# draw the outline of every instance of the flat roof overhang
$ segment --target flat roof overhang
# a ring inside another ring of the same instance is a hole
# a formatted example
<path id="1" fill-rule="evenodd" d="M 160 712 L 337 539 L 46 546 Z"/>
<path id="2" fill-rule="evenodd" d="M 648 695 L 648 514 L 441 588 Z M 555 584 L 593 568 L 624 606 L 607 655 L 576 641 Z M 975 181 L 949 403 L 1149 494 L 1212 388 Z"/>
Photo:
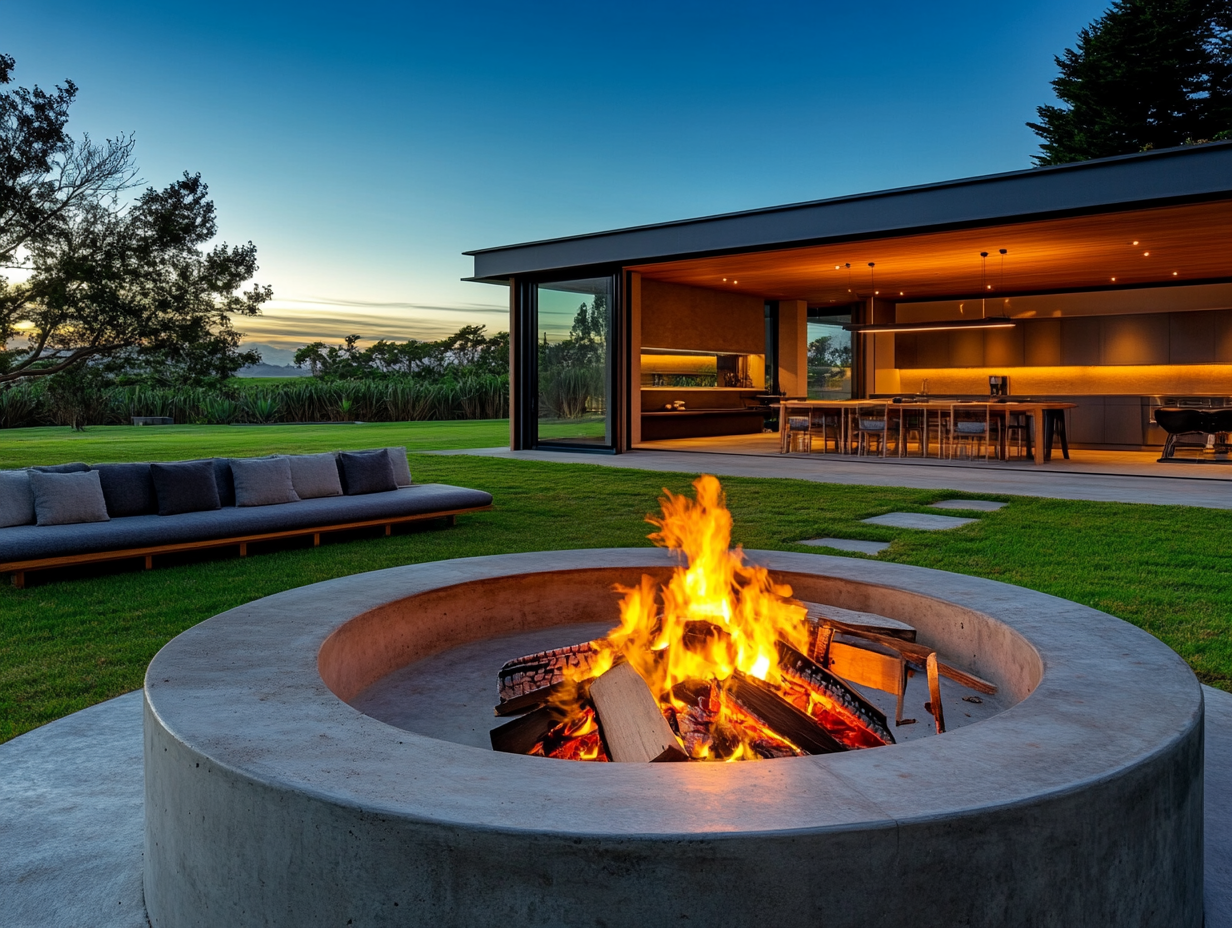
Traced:
<path id="1" fill-rule="evenodd" d="M 730 288 L 775 299 L 804 299 L 815 305 L 844 302 L 882 290 L 881 296 L 901 301 L 969 296 L 985 288 L 979 252 L 988 251 L 987 281 L 1003 294 L 1232 279 L 1232 142 L 1220 142 L 981 177 L 468 252 L 475 259 L 475 280 L 501 282 L 516 276 L 568 275 L 617 266 L 638 270 L 649 277 L 717 289 Z M 1008 249 L 1002 278 L 1000 248 Z"/>

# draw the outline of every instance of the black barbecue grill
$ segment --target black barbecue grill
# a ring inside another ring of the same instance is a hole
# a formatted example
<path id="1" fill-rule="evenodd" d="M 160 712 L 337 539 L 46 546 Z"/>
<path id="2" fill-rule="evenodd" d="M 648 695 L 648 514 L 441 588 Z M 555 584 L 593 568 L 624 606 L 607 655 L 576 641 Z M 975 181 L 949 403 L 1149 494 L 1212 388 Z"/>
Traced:
<path id="1" fill-rule="evenodd" d="M 1154 420 L 1168 434 L 1160 462 L 1175 460 L 1195 462 L 1228 463 L 1229 435 L 1232 430 L 1232 407 L 1210 408 L 1164 406 L 1154 410 Z M 1198 457 L 1174 458 L 1176 448 L 1196 448 L 1201 451 Z"/>

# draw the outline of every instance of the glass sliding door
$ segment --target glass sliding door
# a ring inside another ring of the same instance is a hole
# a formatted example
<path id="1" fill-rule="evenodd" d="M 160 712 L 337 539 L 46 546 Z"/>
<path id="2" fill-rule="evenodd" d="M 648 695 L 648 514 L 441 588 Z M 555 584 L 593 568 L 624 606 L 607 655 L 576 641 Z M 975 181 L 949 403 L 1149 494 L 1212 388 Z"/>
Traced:
<path id="1" fill-rule="evenodd" d="M 612 422 L 612 348 L 613 280 L 610 276 L 590 279 L 540 283 L 536 287 L 538 395 L 537 402 L 537 446 L 575 446 L 609 450 L 614 444 Z"/>

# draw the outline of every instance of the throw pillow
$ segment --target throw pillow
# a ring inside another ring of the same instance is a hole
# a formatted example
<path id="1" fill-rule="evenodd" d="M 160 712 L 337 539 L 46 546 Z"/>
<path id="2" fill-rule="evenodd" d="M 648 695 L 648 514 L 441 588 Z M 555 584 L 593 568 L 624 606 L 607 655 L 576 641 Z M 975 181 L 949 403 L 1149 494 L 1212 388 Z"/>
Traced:
<path id="1" fill-rule="evenodd" d="M 236 507 L 273 505 L 294 502 L 300 499 L 293 486 L 292 475 L 288 460 L 284 455 L 263 458 L 231 459 L 230 464 L 234 482 Z"/>
<path id="2" fill-rule="evenodd" d="M 152 463 L 150 467 L 152 479 L 155 487 L 159 515 L 164 516 L 197 511 L 217 510 L 221 508 L 213 460 L 165 463 Z"/>
<path id="3" fill-rule="evenodd" d="M 397 486 L 388 454 L 382 448 L 374 451 L 356 452 L 339 452 L 338 462 L 346 495 L 360 495 L 395 490 Z"/>
<path id="4" fill-rule="evenodd" d="M 35 520 L 34 498 L 29 475 L 26 470 L 0 471 L 0 528 L 13 526 L 32 524 Z"/>
<path id="5" fill-rule="evenodd" d="M 79 462 L 56 465 L 42 466 L 33 466 L 30 470 L 46 473 L 78 473 L 90 470 L 89 465 Z"/>
<path id="6" fill-rule="evenodd" d="M 413 485 L 407 455 L 406 446 L 397 446 L 384 449 L 389 457 L 397 486 L 401 487 Z"/>
<path id="7" fill-rule="evenodd" d="M 59 473 L 31 470 L 29 477 L 34 497 L 37 524 L 41 526 L 101 522 L 109 520 L 98 472 L 92 471 Z"/>
<path id="8" fill-rule="evenodd" d="M 157 501 L 149 463 L 122 463 L 97 465 L 93 469 L 99 475 L 108 514 L 114 518 L 151 514 L 157 511 Z"/>
<path id="9" fill-rule="evenodd" d="M 339 496 L 343 494 L 339 476 L 338 467 L 333 454 L 327 452 L 322 454 L 294 455 L 288 457 L 293 487 L 299 498 L 304 499 Z"/>

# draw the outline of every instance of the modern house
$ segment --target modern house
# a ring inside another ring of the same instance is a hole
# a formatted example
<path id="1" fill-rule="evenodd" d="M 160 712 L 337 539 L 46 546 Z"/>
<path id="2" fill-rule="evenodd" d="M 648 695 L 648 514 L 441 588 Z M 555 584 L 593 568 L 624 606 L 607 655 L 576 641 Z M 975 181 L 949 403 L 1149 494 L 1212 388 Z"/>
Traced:
<path id="1" fill-rule="evenodd" d="M 474 280 L 509 286 L 512 365 L 511 448 L 568 447 L 619 452 L 676 438 L 761 432 L 772 396 L 869 398 L 921 394 L 988 398 L 990 376 L 1008 376 L 1011 394 L 1073 402 L 1068 438 L 1079 447 L 1139 449 L 1163 443 L 1149 411 L 1166 400 L 1193 402 L 1232 395 L 1232 142 L 1221 142 L 474 251 Z"/>

